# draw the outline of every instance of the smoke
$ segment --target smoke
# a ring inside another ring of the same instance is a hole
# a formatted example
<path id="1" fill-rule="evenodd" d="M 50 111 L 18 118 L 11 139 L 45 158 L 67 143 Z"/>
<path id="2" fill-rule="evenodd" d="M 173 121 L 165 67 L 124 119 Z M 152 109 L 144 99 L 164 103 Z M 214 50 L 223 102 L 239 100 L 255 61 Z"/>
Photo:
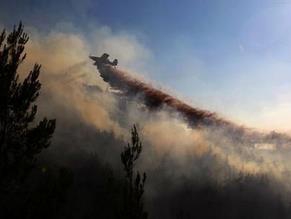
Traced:
<path id="1" fill-rule="evenodd" d="M 145 145 L 150 146 L 150 149 L 146 149 L 146 153 L 143 163 L 143 167 L 147 169 L 154 164 L 156 166 L 164 165 L 164 161 L 167 167 L 163 168 L 164 173 L 169 173 L 168 168 L 177 170 L 170 175 L 178 180 L 182 176 L 191 178 L 203 175 L 203 165 L 208 166 L 208 177 L 222 182 L 229 177 L 229 171 L 233 176 L 237 176 L 242 172 L 248 174 L 266 174 L 282 182 L 290 182 L 289 175 L 285 173 L 290 171 L 288 158 L 290 141 L 290 136 L 274 132 L 268 133 L 259 132 L 243 127 L 237 125 L 221 118 L 214 113 L 191 107 L 191 106 L 166 93 L 156 89 L 152 86 L 138 79 L 136 79 L 127 73 L 107 65 L 103 65 L 99 70 L 100 74 L 104 81 L 109 83 L 112 88 L 122 91 L 122 94 L 118 94 L 119 101 L 126 102 L 126 106 L 123 110 L 122 117 L 126 117 L 127 122 L 138 122 Z"/>
<path id="2" fill-rule="evenodd" d="M 58 127 L 54 142 L 58 144 L 62 143 L 71 150 L 90 148 L 90 151 L 105 151 L 99 147 L 100 143 L 96 137 L 82 145 L 75 144 L 69 139 L 76 139 L 74 143 L 84 141 L 90 132 L 105 136 L 114 136 L 106 142 L 116 149 L 116 153 L 121 150 L 128 136 L 128 131 L 133 123 L 139 124 L 141 134 L 146 148 L 144 153 L 146 153 L 142 166 L 146 169 L 159 164 L 166 157 L 171 160 L 166 163 L 172 166 L 178 165 L 177 177 L 184 175 L 191 177 L 200 171 L 192 168 L 185 168 L 193 160 L 203 157 L 207 154 L 216 157 L 232 167 L 238 172 L 241 171 L 254 173 L 271 171 L 277 176 L 284 172 L 285 164 L 285 158 L 275 156 L 279 149 L 270 157 L 270 152 L 255 149 L 253 145 L 268 142 L 272 144 L 277 144 L 280 149 L 289 142 L 289 137 L 278 133 L 267 134 L 254 132 L 223 119 L 213 113 L 195 108 L 162 91 L 155 89 L 141 80 L 134 78 L 125 72 L 106 66 L 100 70 L 101 77 L 96 74 L 96 70 L 88 58 L 88 54 L 92 54 L 88 40 L 80 33 L 52 31 L 45 36 L 34 30 L 27 51 L 28 57 L 20 72 L 24 73 L 29 71 L 34 62 L 42 63 L 41 83 L 43 83 L 42 92 L 39 102 L 40 117 L 44 115 L 57 119 Z M 107 28 L 99 28 L 88 34 L 97 37 L 92 44 L 97 46 L 97 55 L 108 50 L 118 55 L 120 61 L 124 60 L 127 68 L 140 67 L 144 64 L 134 65 L 141 59 L 148 57 L 150 52 L 138 42 L 137 37 L 123 33 L 114 34 Z M 111 87 L 123 90 L 124 96 L 136 98 L 124 98 L 108 91 L 107 81 Z M 216 175 L 225 175 L 226 170 L 222 169 L 221 173 L 217 174 L 213 170 L 214 177 L 224 177 Z M 104 156 L 104 160 L 110 158 L 110 146 Z M 119 146 L 113 145 L 116 141 L 120 142 Z M 122 51 L 126 51 L 126 55 L 122 56 Z M 211 161 L 207 165 L 212 166 Z M 280 163 L 274 166 L 274 162 Z"/>
<path id="3" fill-rule="evenodd" d="M 40 98 L 40 112 L 44 115 L 48 114 L 56 118 L 61 122 L 70 122 L 71 117 L 64 121 L 62 117 L 70 115 L 79 119 L 81 123 L 89 124 L 99 131 L 111 132 L 116 136 L 121 136 L 123 132 L 122 128 L 114 121 L 112 120 L 111 116 L 116 110 L 114 102 L 116 100 L 110 95 L 100 91 L 99 95 L 88 92 L 87 86 L 99 87 L 101 91 L 106 89 L 106 84 L 99 80 L 90 64 L 86 61 L 89 53 L 89 49 L 88 45 L 81 35 L 69 33 L 55 32 L 51 32 L 49 35 L 45 36 L 38 33 L 34 33 L 27 47 L 28 57 L 21 70 L 24 76 L 35 62 L 42 64 L 42 71 L 40 80 L 42 81 L 42 98 Z"/>
<path id="4" fill-rule="evenodd" d="M 228 179 L 237 178 L 241 173 L 250 174 L 266 174 L 281 183 L 276 189 L 283 190 L 287 188 L 291 181 L 289 174 L 290 166 L 288 145 L 290 141 L 289 136 L 277 133 L 260 133 L 237 125 L 221 118 L 214 113 L 195 108 L 172 96 L 165 92 L 156 89 L 142 80 L 131 76 L 126 72 L 107 66 L 99 70 L 100 76 L 88 58 L 88 54 L 101 54 L 105 51 L 112 51 L 122 64 L 125 59 L 125 68 L 146 70 L 143 62 L 138 61 L 149 56 L 150 52 L 138 41 L 137 37 L 123 32 L 114 34 L 107 28 L 98 28 L 87 35 L 97 36 L 92 43 L 80 33 L 53 31 L 46 35 L 33 31 L 26 51 L 28 55 L 26 60 L 20 71 L 22 77 L 29 71 L 35 62 L 42 64 L 41 75 L 42 90 L 39 99 L 39 117 L 57 118 L 57 127 L 51 147 L 43 156 L 50 154 L 55 161 L 61 163 L 72 162 L 69 157 L 80 157 L 82 152 L 97 153 L 102 161 L 108 162 L 121 171 L 119 155 L 129 138 L 129 130 L 133 123 L 137 124 L 143 145 L 143 151 L 137 168 L 147 172 L 149 177 L 147 183 L 147 198 L 157 200 L 167 193 L 174 195 L 175 191 L 183 187 L 186 182 L 192 182 L 204 184 L 209 181 L 222 184 Z M 253 146 L 267 143 L 277 145 L 275 150 L 261 150 Z M 110 92 L 110 87 L 121 90 L 124 94 Z M 92 45 L 96 46 L 96 51 L 92 51 Z"/>

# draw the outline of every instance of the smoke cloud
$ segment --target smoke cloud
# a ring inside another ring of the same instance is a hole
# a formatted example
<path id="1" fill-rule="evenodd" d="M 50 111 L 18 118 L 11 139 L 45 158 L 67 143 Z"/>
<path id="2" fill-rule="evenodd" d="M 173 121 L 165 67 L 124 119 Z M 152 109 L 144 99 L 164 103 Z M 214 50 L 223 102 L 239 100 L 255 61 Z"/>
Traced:
<path id="1" fill-rule="evenodd" d="M 101 155 L 100 159 L 111 164 L 121 171 L 119 154 L 129 138 L 129 130 L 133 123 L 137 124 L 144 147 L 139 168 L 147 172 L 149 179 L 146 193 L 149 200 L 157 199 L 161 196 L 175 191 L 184 186 L 185 182 L 194 181 L 203 184 L 207 181 L 223 184 L 226 179 L 238 177 L 241 172 L 248 174 L 266 174 L 275 180 L 281 183 L 278 190 L 289 189 L 291 179 L 289 175 L 291 164 L 288 157 L 290 153 L 289 149 L 290 137 L 284 134 L 276 133 L 261 133 L 237 125 L 220 117 L 214 113 L 195 108 L 172 96 L 149 85 L 142 80 L 131 76 L 126 72 L 107 66 L 97 72 L 88 57 L 89 54 L 101 54 L 106 51 L 118 58 L 121 64 L 125 63 L 125 68 L 134 70 L 138 69 L 145 70 L 145 63 L 139 60 L 147 59 L 150 55 L 150 51 L 139 42 L 136 36 L 122 32 L 114 34 L 106 27 L 101 27 L 88 34 L 97 38 L 91 41 L 86 38 L 80 33 L 53 31 L 45 35 L 32 30 L 31 39 L 26 51 L 28 56 L 20 72 L 22 76 L 29 71 L 35 62 L 42 64 L 41 74 L 42 92 L 39 101 L 39 115 L 57 119 L 57 128 L 50 151 L 58 162 L 67 162 L 64 156 L 78 156 L 84 151 Z M 274 150 L 268 150 L 260 149 L 261 145 L 266 143 L 276 145 Z M 110 92 L 110 88 L 118 89 L 124 93 Z"/>

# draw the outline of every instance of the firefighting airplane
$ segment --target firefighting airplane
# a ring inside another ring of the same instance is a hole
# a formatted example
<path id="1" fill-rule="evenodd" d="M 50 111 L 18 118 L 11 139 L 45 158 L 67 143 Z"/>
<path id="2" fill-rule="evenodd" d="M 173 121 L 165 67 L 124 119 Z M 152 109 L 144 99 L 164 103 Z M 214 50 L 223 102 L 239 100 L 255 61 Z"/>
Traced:
<path id="1" fill-rule="evenodd" d="M 89 58 L 90 58 L 94 61 L 95 61 L 94 65 L 96 65 L 98 69 L 102 67 L 101 66 L 106 64 L 114 66 L 114 67 L 117 66 L 118 62 L 118 61 L 119 60 L 115 59 L 111 62 L 109 59 L 109 55 L 106 53 L 103 54 L 103 55 L 99 57 L 93 56 L 89 56 Z"/>

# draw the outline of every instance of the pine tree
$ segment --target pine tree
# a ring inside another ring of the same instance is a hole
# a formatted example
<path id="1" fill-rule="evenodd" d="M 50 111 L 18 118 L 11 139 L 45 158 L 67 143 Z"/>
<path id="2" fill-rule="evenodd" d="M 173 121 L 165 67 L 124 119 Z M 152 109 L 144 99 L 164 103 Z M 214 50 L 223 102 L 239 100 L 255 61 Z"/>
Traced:
<path id="1" fill-rule="evenodd" d="M 131 143 L 126 146 L 121 154 L 121 160 L 124 167 L 124 170 L 126 174 L 126 180 L 123 211 L 122 218 L 135 219 L 147 219 L 147 214 L 143 208 L 143 199 L 144 187 L 146 179 L 146 173 L 140 174 L 138 170 L 135 174 L 134 171 L 134 166 L 142 151 L 142 144 L 139 139 L 139 137 L 136 126 L 134 125 L 131 131 Z"/>
<path id="2" fill-rule="evenodd" d="M 15 25 L 13 31 L 7 35 L 4 29 L 0 35 L 0 186 L 6 185 L 10 185 L 21 180 L 28 174 L 36 159 L 36 155 L 46 148 L 50 145 L 50 141 L 55 129 L 55 120 L 42 119 L 38 124 L 34 121 L 37 111 L 37 106 L 35 102 L 39 95 L 41 84 L 38 79 L 41 66 L 36 64 L 24 80 L 20 83 L 18 68 L 24 60 L 26 56 L 24 52 L 25 46 L 29 39 L 28 35 L 24 32 L 22 22 L 16 28 Z"/>

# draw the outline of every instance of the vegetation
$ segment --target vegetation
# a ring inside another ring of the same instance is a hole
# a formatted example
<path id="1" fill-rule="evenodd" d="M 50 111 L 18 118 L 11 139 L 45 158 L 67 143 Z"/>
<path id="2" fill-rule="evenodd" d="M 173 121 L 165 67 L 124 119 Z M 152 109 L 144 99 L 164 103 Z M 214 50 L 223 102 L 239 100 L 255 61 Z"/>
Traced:
<path id="1" fill-rule="evenodd" d="M 144 191 L 144 187 L 146 179 L 146 175 L 144 172 L 142 178 L 138 170 L 134 175 L 134 167 L 136 162 L 139 157 L 142 150 L 142 144 L 139 139 L 139 136 L 137 131 L 136 126 L 133 126 L 131 133 L 131 144 L 128 143 L 124 150 L 121 154 L 121 160 L 124 167 L 124 170 L 126 174 L 126 183 L 125 188 L 124 203 L 122 211 L 124 218 L 135 219 L 143 219 L 147 218 L 147 214 L 143 211 L 143 203 L 142 198 Z"/>
<path id="2" fill-rule="evenodd" d="M 19 66 L 24 60 L 26 56 L 24 53 L 25 44 L 28 42 L 29 38 L 23 31 L 23 26 L 20 22 L 18 28 L 14 27 L 14 29 L 10 34 L 6 35 L 5 29 L 0 36 L 0 184 L 2 189 L 9 187 L 14 183 L 17 183 L 25 177 L 29 172 L 38 154 L 50 145 L 50 139 L 55 129 L 55 120 L 49 120 L 45 118 L 33 127 L 34 120 L 37 112 L 37 105 L 34 104 L 39 94 L 41 84 L 38 79 L 40 71 L 40 65 L 35 65 L 33 69 L 24 80 L 23 82 L 19 82 L 19 75 L 17 71 Z"/>

